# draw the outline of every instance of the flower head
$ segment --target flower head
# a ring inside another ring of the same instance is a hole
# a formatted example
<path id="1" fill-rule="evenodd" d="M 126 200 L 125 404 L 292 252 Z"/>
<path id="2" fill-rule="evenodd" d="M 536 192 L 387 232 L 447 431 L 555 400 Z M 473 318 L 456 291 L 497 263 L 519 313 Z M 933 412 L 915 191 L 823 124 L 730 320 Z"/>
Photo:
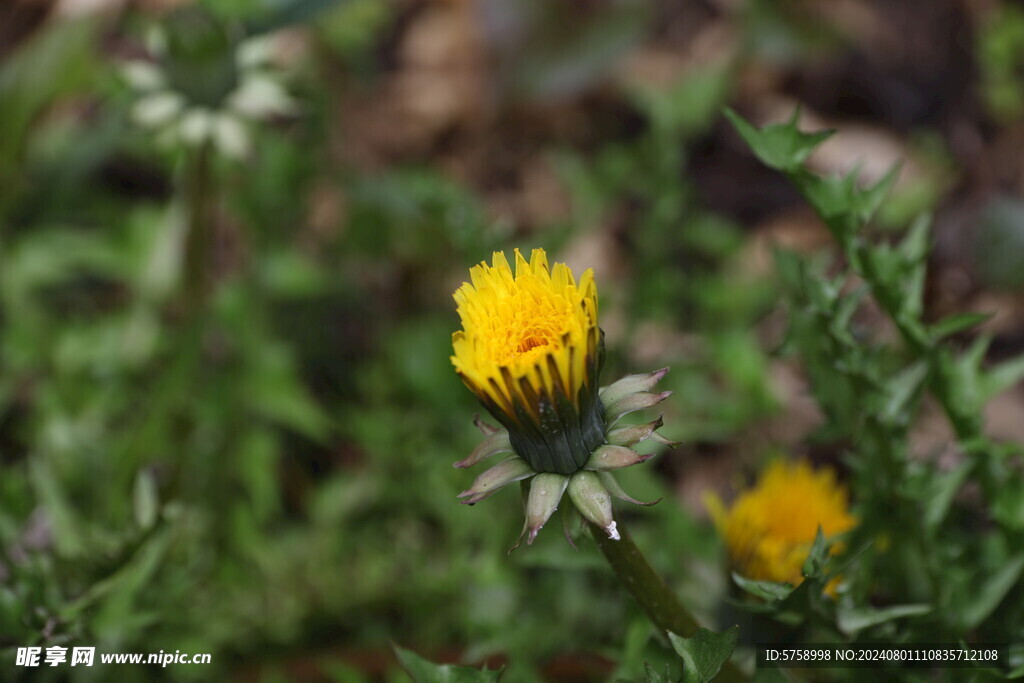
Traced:
<path id="1" fill-rule="evenodd" d="M 454 295 L 464 330 L 454 332 L 452 361 L 460 377 L 508 431 L 518 453 L 537 471 L 570 474 L 581 468 L 595 448 L 604 441 L 603 409 L 597 399 L 597 385 L 603 347 L 597 320 L 597 292 L 592 271 L 588 269 L 577 284 L 568 266 L 559 262 L 550 270 L 545 252 L 535 248 L 528 263 L 517 248 L 514 273 L 502 252 L 495 252 L 491 267 L 484 262 L 470 270 L 472 283 L 464 283 Z"/>
<path id="2" fill-rule="evenodd" d="M 212 142 L 223 155 L 245 157 L 251 146 L 250 124 L 261 119 L 293 112 L 296 106 L 281 83 L 280 75 L 269 64 L 269 36 L 243 38 L 239 28 L 217 18 L 200 8 L 188 6 L 171 13 L 159 27 L 153 26 L 148 36 L 148 57 L 125 62 L 122 69 L 124 79 L 139 95 L 132 108 L 132 119 L 140 126 L 157 131 L 160 143 L 178 143 L 198 147 Z"/>
<path id="3" fill-rule="evenodd" d="M 727 512 L 718 498 L 709 498 L 708 505 L 718 528 L 725 539 L 731 566 L 746 578 L 798 584 L 803 580 L 801 571 L 820 526 L 824 535 L 830 537 L 846 532 L 856 525 L 856 518 L 850 514 L 847 492 L 830 469 L 813 470 L 806 462 L 789 462 L 780 460 L 770 464 L 761 475 L 756 485 L 739 496 Z"/>
<path id="4" fill-rule="evenodd" d="M 545 251 L 535 248 L 529 261 L 516 249 L 514 271 L 503 253 L 495 252 L 490 266 L 485 262 L 470 269 L 471 281 L 462 285 L 454 294 L 463 329 L 453 333 L 453 364 L 459 375 L 503 429 L 477 422 L 486 439 L 455 467 L 467 467 L 495 454 L 511 455 L 479 476 L 461 496 L 465 503 L 474 504 L 513 481 L 527 481 L 525 534 L 530 543 L 555 510 L 566 491 L 581 515 L 618 538 L 610 502 L 613 495 L 636 503 L 621 490 L 609 471 L 648 460 L 630 447 L 648 438 L 669 444 L 654 432 L 662 425 L 661 418 L 646 425 L 615 426 L 623 415 L 655 405 L 670 394 L 649 392 L 668 370 L 630 376 L 602 389 L 598 386 L 603 357 L 603 336 L 598 324 L 597 290 L 592 271 L 586 271 L 578 282 L 564 262 L 549 266 Z"/>

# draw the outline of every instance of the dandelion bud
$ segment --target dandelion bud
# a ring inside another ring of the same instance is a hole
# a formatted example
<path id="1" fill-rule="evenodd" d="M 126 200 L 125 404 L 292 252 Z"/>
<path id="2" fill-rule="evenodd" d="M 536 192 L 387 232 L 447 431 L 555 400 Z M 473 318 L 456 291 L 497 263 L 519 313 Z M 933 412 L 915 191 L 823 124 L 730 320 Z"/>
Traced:
<path id="1" fill-rule="evenodd" d="M 655 434 L 662 421 L 609 430 L 624 414 L 656 405 L 671 393 L 650 393 L 650 389 L 666 374 L 667 368 L 651 373 L 629 376 L 601 390 L 598 383 L 604 356 L 603 334 L 598 325 L 597 289 L 592 271 L 586 270 L 578 282 L 564 262 L 550 267 L 544 250 L 536 248 L 528 261 L 517 249 L 514 253 L 514 270 L 502 252 L 495 252 L 491 264 L 482 263 L 470 269 L 470 278 L 454 294 L 463 328 L 453 334 L 453 364 L 458 375 L 503 428 L 497 430 L 478 422 L 486 438 L 468 457 L 454 464 L 457 468 L 468 467 L 495 454 L 510 452 L 516 455 L 479 476 L 471 488 L 459 495 L 468 503 L 476 503 L 508 483 L 535 476 L 528 489 L 524 534 L 530 544 L 557 507 L 566 489 L 577 510 L 614 538 L 618 537 L 610 503 L 612 495 L 629 500 L 618 485 L 595 474 L 644 462 L 649 458 L 628 448 L 650 437 L 667 444 Z M 614 490 L 604 487 L 607 480 Z"/>

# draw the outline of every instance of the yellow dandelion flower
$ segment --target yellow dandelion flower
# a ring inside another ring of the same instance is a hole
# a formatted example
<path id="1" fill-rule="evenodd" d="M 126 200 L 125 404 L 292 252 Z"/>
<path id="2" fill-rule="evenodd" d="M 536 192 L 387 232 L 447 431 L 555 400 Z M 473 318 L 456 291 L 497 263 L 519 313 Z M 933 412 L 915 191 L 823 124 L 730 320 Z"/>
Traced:
<path id="1" fill-rule="evenodd" d="M 490 265 L 484 262 L 470 269 L 470 278 L 454 294 L 463 329 L 454 333 L 452 363 L 461 378 L 504 429 L 477 422 L 485 438 L 457 467 L 468 467 L 499 453 L 509 456 L 477 477 L 470 488 L 459 494 L 465 504 L 475 504 L 512 482 L 524 481 L 526 518 L 522 536 L 531 542 L 567 493 L 576 511 L 617 540 L 619 536 L 612 516 L 611 497 L 635 502 L 619 486 L 610 472 L 651 458 L 629 448 L 647 439 L 669 444 L 655 432 L 662 426 L 661 418 L 646 424 L 616 426 L 621 416 L 656 405 L 671 393 L 649 391 L 668 370 L 627 376 L 602 389 L 598 384 L 604 353 L 602 332 L 598 326 L 597 288 L 592 271 L 586 270 L 578 282 L 564 262 L 549 266 L 545 251 L 535 248 L 529 261 L 516 249 L 514 272 L 503 253 L 496 252 Z"/>
<path id="2" fill-rule="evenodd" d="M 856 526 L 857 520 L 849 512 L 848 494 L 830 469 L 813 470 L 806 462 L 775 461 L 766 468 L 755 486 L 741 494 L 727 511 L 718 498 L 710 497 L 707 502 L 713 518 L 726 543 L 730 564 L 735 571 L 748 578 L 799 585 L 803 579 L 801 571 L 819 527 L 827 538 L 841 534 Z M 837 543 L 832 552 L 842 550 Z"/>
<path id="3" fill-rule="evenodd" d="M 491 266 L 484 262 L 470 270 L 471 283 L 464 283 L 454 295 L 463 329 L 454 333 L 452 362 L 461 378 L 509 432 L 516 451 L 538 471 L 570 474 L 582 467 L 596 447 L 604 442 L 604 424 L 597 384 L 604 349 L 598 324 L 597 290 L 592 271 L 588 269 L 577 284 L 569 267 L 560 262 L 550 269 L 544 249 L 534 249 L 529 263 L 517 249 L 515 253 L 515 273 L 502 252 L 495 252 Z"/>

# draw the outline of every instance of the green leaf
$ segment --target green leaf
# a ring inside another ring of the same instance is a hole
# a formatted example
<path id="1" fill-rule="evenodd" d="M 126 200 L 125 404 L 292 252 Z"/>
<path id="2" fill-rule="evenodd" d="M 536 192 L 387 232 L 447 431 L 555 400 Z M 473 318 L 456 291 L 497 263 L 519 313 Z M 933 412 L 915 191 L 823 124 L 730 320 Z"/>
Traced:
<path id="1" fill-rule="evenodd" d="M 699 133 L 711 124 L 728 92 L 730 71 L 728 65 L 709 65 L 709 67 L 687 75 L 676 83 L 666 88 L 647 86 L 636 88 L 629 94 L 652 121 L 657 130 L 667 135 Z"/>
<path id="2" fill-rule="evenodd" d="M 785 669 L 770 667 L 772 668 L 759 668 L 755 669 L 754 675 L 753 679 L 754 683 L 791 683 L 794 679 L 787 673 Z"/>
<path id="3" fill-rule="evenodd" d="M 835 307 L 833 317 L 830 323 L 830 326 L 836 336 L 847 335 L 850 327 L 850 323 L 864 298 L 870 290 L 867 286 L 863 285 L 858 287 L 838 301 Z"/>
<path id="4" fill-rule="evenodd" d="M 947 514 L 954 497 L 961 487 L 972 469 L 972 461 L 963 461 L 952 470 L 934 476 L 930 486 L 930 494 L 926 499 L 924 511 L 924 520 L 927 528 L 934 529 L 941 523 Z"/>
<path id="5" fill-rule="evenodd" d="M 961 614 L 961 625 L 966 630 L 973 629 L 984 621 L 999 605 L 1003 599 L 1016 584 L 1024 568 L 1024 553 L 1020 553 L 1009 560 L 987 580 L 975 595 L 973 599 L 963 610 Z"/>
<path id="6" fill-rule="evenodd" d="M 259 351 L 258 365 L 243 378 L 242 390 L 253 412 L 270 421 L 289 428 L 313 440 L 322 442 L 328 435 L 333 426 L 330 418 L 308 389 L 301 381 L 289 351 L 281 346 L 272 346 L 268 344 Z"/>
<path id="7" fill-rule="evenodd" d="M 89 83 L 95 71 L 96 65 L 94 42 L 98 21 L 81 18 L 71 21 L 52 21 L 4 60 L 0 73 L 0 126 L 5 142 L 0 147 L 0 186 L 5 194 L 11 185 L 24 184 L 19 159 L 24 150 L 24 139 L 29 128 L 40 119 L 39 113 L 58 97 L 81 88 Z"/>
<path id="8" fill-rule="evenodd" d="M 748 579 L 734 572 L 733 571 L 732 576 L 735 583 L 741 588 L 754 596 L 759 597 L 768 601 L 779 601 L 788 597 L 793 592 L 794 588 L 791 584 Z"/>
<path id="9" fill-rule="evenodd" d="M 931 335 L 933 339 L 939 340 L 977 326 L 992 318 L 993 314 L 989 313 L 964 313 L 948 316 L 931 327 Z"/>
<path id="10" fill-rule="evenodd" d="M 989 399 L 1008 389 L 1024 379 L 1024 355 L 1022 355 L 994 366 L 982 374 L 980 391 L 984 399 Z"/>
<path id="11" fill-rule="evenodd" d="M 645 618 L 635 618 L 629 623 L 616 659 L 618 663 L 611 677 L 616 680 L 622 678 L 638 670 L 645 664 L 645 653 L 648 644 L 654 634 L 649 621 Z M 563 520 L 567 517 L 567 512 L 574 512 L 578 518 L 578 513 L 570 506 L 563 506 Z"/>
<path id="12" fill-rule="evenodd" d="M 800 288 L 806 266 L 802 258 L 796 253 L 776 246 L 773 249 L 773 257 L 775 266 L 775 270 L 786 287 L 790 289 L 797 290 Z"/>
<path id="13" fill-rule="evenodd" d="M 801 132 L 797 127 L 799 109 L 795 110 L 790 120 L 784 123 L 770 124 L 759 130 L 741 117 L 728 107 L 724 113 L 758 158 L 764 163 L 772 168 L 782 171 L 795 171 L 804 163 L 818 145 L 834 133 L 830 130 L 808 133 Z"/>
<path id="14" fill-rule="evenodd" d="M 909 403 L 917 395 L 927 375 L 929 367 L 926 361 L 919 360 L 896 374 L 886 385 L 888 396 L 881 416 L 888 423 L 894 423 L 906 410 Z"/>
<path id="15" fill-rule="evenodd" d="M 482 670 L 445 664 L 441 665 L 429 661 L 410 651 L 393 644 L 393 649 L 401 665 L 416 683 L 495 683 L 499 680 L 505 668 L 494 671 L 485 668 Z"/>
<path id="16" fill-rule="evenodd" d="M 915 320 L 921 317 L 923 306 L 923 296 L 926 271 L 926 260 L 930 245 L 930 217 L 922 214 L 913 224 L 897 250 L 904 262 L 905 276 L 904 294 L 899 311 Z"/>
<path id="17" fill-rule="evenodd" d="M 873 186 L 862 188 L 858 186 L 856 169 L 845 176 L 823 177 L 801 167 L 787 173 L 789 178 L 797 187 L 819 215 L 824 219 L 838 241 L 846 247 L 849 238 L 871 219 L 894 184 L 899 168 L 895 167 Z M 856 268 L 855 255 L 848 253 Z"/>
<path id="18" fill-rule="evenodd" d="M 940 348 L 937 358 L 937 380 L 948 397 L 944 404 L 953 422 L 971 426 L 972 432 L 980 428 L 980 412 L 984 401 L 981 395 L 981 388 L 983 381 L 980 365 L 988 346 L 990 339 L 984 336 L 979 336 L 966 351 L 957 357 L 945 348 Z"/>
<path id="19" fill-rule="evenodd" d="M 112 574 L 95 583 L 73 601 L 67 604 L 61 614 L 62 618 L 70 621 L 88 609 L 101 605 L 103 610 L 115 617 L 118 612 L 127 612 L 132 606 L 137 596 L 151 581 L 160 568 L 165 566 L 164 559 L 172 539 L 171 531 L 167 528 L 157 528 L 135 552 L 129 560 L 123 564 Z M 117 624 L 110 624 L 111 629 L 117 629 Z"/>
<path id="20" fill-rule="evenodd" d="M 904 617 L 922 615 L 932 611 L 932 606 L 925 604 L 907 604 L 903 605 L 894 605 L 882 608 L 864 607 L 838 607 L 836 621 L 839 629 L 845 634 L 851 636 L 864 629 Z"/>
<path id="21" fill-rule="evenodd" d="M 888 195 L 895 183 L 899 175 L 900 165 L 896 164 L 873 186 L 862 189 L 856 193 L 853 208 L 862 222 L 866 222 L 872 218 Z M 921 221 L 927 230 L 928 221 Z"/>
<path id="22" fill-rule="evenodd" d="M 85 553 L 86 545 L 83 539 L 83 525 L 85 520 L 76 512 L 69 499 L 67 492 L 59 479 L 54 473 L 48 462 L 42 458 L 33 458 L 29 463 L 29 478 L 35 492 L 48 514 L 58 555 L 66 557 L 75 557 Z"/>
<path id="23" fill-rule="evenodd" d="M 802 568 L 802 575 L 807 578 L 821 576 L 829 556 L 830 545 L 826 541 L 821 527 L 819 524 L 816 534 L 814 542 Z"/>
<path id="24" fill-rule="evenodd" d="M 916 219 L 907 232 L 898 249 L 907 264 L 922 264 L 925 260 L 929 251 L 930 217 L 925 214 Z"/>
<path id="25" fill-rule="evenodd" d="M 1024 479 L 1019 474 L 1014 478 L 1001 486 L 991 506 L 991 513 L 994 518 L 1009 528 L 1016 530 L 1024 530 Z"/>
<path id="26" fill-rule="evenodd" d="M 645 662 L 644 666 L 645 670 L 645 676 L 644 683 L 676 683 L 676 679 L 671 676 L 668 665 L 666 665 L 664 674 L 661 674 L 656 671 L 650 663 Z"/>
<path id="27" fill-rule="evenodd" d="M 739 626 L 734 626 L 720 633 L 701 628 L 697 630 L 691 638 L 684 638 L 674 633 L 668 633 L 674 649 L 684 662 L 683 683 L 703 683 L 713 680 L 725 663 L 730 659 L 738 638 Z"/>

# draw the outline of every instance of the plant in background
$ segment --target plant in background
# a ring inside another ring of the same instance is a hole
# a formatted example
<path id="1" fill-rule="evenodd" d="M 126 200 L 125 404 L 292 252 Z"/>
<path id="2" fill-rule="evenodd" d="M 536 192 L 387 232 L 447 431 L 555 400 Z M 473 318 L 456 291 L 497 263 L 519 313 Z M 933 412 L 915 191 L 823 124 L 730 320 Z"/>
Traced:
<path id="1" fill-rule="evenodd" d="M 139 125 L 157 131 L 160 143 L 201 147 L 211 142 L 223 154 L 233 157 L 245 157 L 251 146 L 247 123 L 294 112 L 295 104 L 281 83 L 281 75 L 270 67 L 270 37 L 258 36 L 242 40 L 241 29 L 198 8 L 186 7 L 174 12 L 163 26 L 151 28 L 146 40 L 151 59 L 128 61 L 122 69 L 125 80 L 140 94 L 132 109 L 132 118 Z"/>
<path id="2" fill-rule="evenodd" d="M 629 287 L 615 292 L 615 300 L 623 304 L 625 347 L 643 347 L 653 322 L 679 333 L 693 333 L 698 342 L 685 355 L 660 361 L 673 366 L 673 375 L 665 380 L 673 390 L 673 431 L 688 443 L 722 443 L 776 409 L 776 400 L 767 384 L 767 357 L 755 337 L 756 321 L 773 306 L 775 282 L 751 275 L 742 261 L 743 233 L 737 224 L 708 208 L 709 199 L 694 182 L 696 145 L 709 136 L 729 93 L 733 66 L 727 61 L 688 71 L 669 86 L 631 84 L 623 94 L 647 124 L 634 136 L 609 142 L 586 154 L 563 152 L 553 158 L 574 202 L 572 219 L 578 231 L 589 231 L 596 225 L 617 225 L 621 220 L 630 227 L 620 233 L 625 245 L 621 265 L 635 273 L 656 273 L 656 277 L 633 277 Z M 611 361 L 620 363 L 624 360 L 616 353 Z"/>
<path id="3" fill-rule="evenodd" d="M 1019 6 L 1007 3 L 993 5 L 986 19 L 978 29 L 975 39 L 981 80 L 980 87 L 982 98 L 990 113 L 999 120 L 1009 122 L 1017 119 L 1024 110 L 1024 98 L 1021 87 L 1021 66 L 1024 62 L 1024 13 Z"/>
<path id="4" fill-rule="evenodd" d="M 708 496 L 708 506 L 717 527 L 725 542 L 731 568 L 746 578 L 799 585 L 803 580 L 802 570 L 819 530 L 829 539 L 848 531 L 857 523 L 849 510 L 848 491 L 836 481 L 835 473 L 829 469 L 813 470 L 808 463 L 777 460 L 767 466 L 754 486 L 740 494 L 727 511 L 718 497 Z M 835 552 L 841 552 L 841 546 L 837 544 L 832 547 Z"/>
<path id="5" fill-rule="evenodd" d="M 809 579 L 795 589 L 785 584 L 733 577 L 740 587 L 766 600 L 758 609 L 790 625 L 804 623 L 807 642 L 925 642 L 1012 643 L 1000 673 L 1012 678 L 1024 675 L 1024 614 L 1021 610 L 1024 569 L 1024 472 L 1019 445 L 997 442 L 985 431 L 985 402 L 1024 379 L 1024 356 L 984 367 L 989 338 L 981 334 L 963 350 L 954 342 L 985 321 L 988 315 L 958 314 L 936 321 L 928 321 L 924 298 L 929 243 L 927 218 L 914 222 L 900 241 L 888 243 L 866 229 L 894 180 L 895 172 L 871 186 L 859 185 L 856 170 L 846 176 L 826 177 L 810 172 L 803 164 L 830 132 L 804 133 L 797 128 L 798 117 L 757 129 L 729 110 L 731 122 L 761 161 L 785 174 L 811 204 L 833 236 L 847 267 L 837 274 L 826 270 L 822 262 L 778 250 L 777 266 L 789 298 L 790 329 L 786 348 L 796 352 L 806 369 L 812 391 L 826 419 L 817 436 L 845 451 L 858 524 L 849 531 L 843 561 L 844 588 L 834 601 L 817 599 L 806 588 L 811 578 L 823 588 L 828 554 L 823 538 L 816 539 L 802 573 Z M 927 393 L 944 414 L 955 439 L 943 460 L 915 451 L 909 435 Z M 895 341 L 869 335 L 856 319 L 869 301 L 899 335 Z"/>
<path id="6" fill-rule="evenodd" d="M 669 444 L 655 432 L 662 424 L 661 418 L 645 425 L 617 426 L 623 415 L 657 405 L 672 392 L 649 392 L 668 369 L 624 378 L 600 390 L 598 384 L 605 349 L 599 326 L 597 292 L 592 270 L 585 271 L 578 286 L 570 269 L 562 262 L 549 269 L 545 250 L 535 248 L 528 263 L 517 248 L 514 273 L 503 253 L 495 252 L 491 267 L 484 262 L 470 270 L 472 283 L 465 283 L 454 295 L 464 329 L 453 333 L 453 363 L 460 377 L 504 428 L 498 429 L 477 421 L 486 438 L 469 457 L 454 465 L 466 468 L 496 454 L 509 453 L 509 457 L 479 476 L 470 488 L 460 494 L 466 504 L 475 504 L 511 482 L 532 479 L 525 485 L 526 519 L 523 532 L 530 544 L 557 508 L 566 490 L 578 511 L 615 541 L 620 538 L 611 510 L 611 496 L 637 502 L 624 493 L 610 472 L 642 462 L 650 458 L 629 448 L 649 438 Z"/>

